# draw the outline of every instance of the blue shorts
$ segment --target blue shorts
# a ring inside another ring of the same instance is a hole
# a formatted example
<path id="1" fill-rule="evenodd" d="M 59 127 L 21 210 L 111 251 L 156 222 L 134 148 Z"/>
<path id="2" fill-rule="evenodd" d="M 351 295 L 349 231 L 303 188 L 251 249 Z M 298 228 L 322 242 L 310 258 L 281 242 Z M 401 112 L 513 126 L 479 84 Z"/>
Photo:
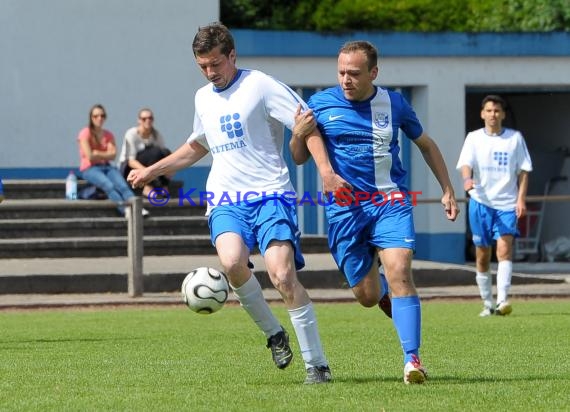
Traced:
<path id="1" fill-rule="evenodd" d="M 369 203 L 357 208 L 346 208 L 346 213 L 336 214 L 334 221 L 329 224 L 328 242 L 333 257 L 337 265 L 345 276 L 351 288 L 357 285 L 368 273 L 377 257 L 376 249 L 403 248 L 415 250 L 415 231 L 413 221 L 412 206 L 407 198 L 405 204 L 393 204 L 388 203 L 380 206 Z"/>
<path id="2" fill-rule="evenodd" d="M 216 206 L 211 212 L 208 221 L 210 229 L 212 245 L 220 234 L 231 232 L 239 234 L 251 253 L 257 244 L 262 255 L 264 255 L 271 241 L 275 240 L 284 241 L 289 240 L 293 246 L 295 266 L 298 271 L 306 265 L 300 249 L 300 232 L 298 228 L 296 208 L 277 198 L 272 198 L 255 201 L 250 201 L 245 204 Z"/>
<path id="3" fill-rule="evenodd" d="M 511 235 L 517 237 L 519 234 L 517 227 L 517 219 L 515 211 L 501 211 L 487 206 L 470 199 L 469 204 L 469 222 L 472 234 L 473 243 L 478 247 L 485 247 L 492 246 L 493 241 L 504 235 Z"/>

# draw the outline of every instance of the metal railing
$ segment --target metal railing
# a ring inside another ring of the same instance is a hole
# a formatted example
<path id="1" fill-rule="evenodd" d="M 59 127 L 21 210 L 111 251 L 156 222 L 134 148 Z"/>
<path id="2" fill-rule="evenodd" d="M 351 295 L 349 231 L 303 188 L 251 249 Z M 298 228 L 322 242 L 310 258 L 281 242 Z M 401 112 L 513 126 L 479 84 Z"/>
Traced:
<path id="1" fill-rule="evenodd" d="M 529 195 L 526 200 L 527 206 L 527 213 L 519 222 L 519 229 L 521 229 L 521 236 L 514 239 L 513 249 L 513 253 L 527 258 L 532 257 L 540 260 L 544 259 L 542 232 L 545 217 L 544 215 L 546 204 L 551 203 L 570 202 L 570 195 L 548 195 Z M 428 199 L 417 199 L 417 204 L 437 204 L 441 203 L 441 199 L 437 198 L 430 198 Z M 457 203 L 467 203 L 469 198 L 458 198 Z M 529 207 L 532 203 L 536 207 Z"/>
<path id="2" fill-rule="evenodd" d="M 142 199 L 139 197 L 135 197 L 125 206 L 131 208 L 130 218 L 128 220 L 128 258 L 129 262 L 128 273 L 128 295 L 131 297 L 137 297 L 142 296 L 144 292 L 143 271 L 144 242 L 142 206 Z"/>
<path id="3" fill-rule="evenodd" d="M 130 219 L 128 219 L 128 258 L 129 262 L 128 273 L 128 295 L 131 297 L 139 297 L 143 295 L 144 291 L 143 263 L 144 249 L 144 239 L 142 207 L 142 198 L 136 197 L 130 201 L 125 203 L 125 207 L 131 207 Z M 570 202 L 570 195 L 550 195 L 546 196 L 527 196 L 527 203 L 546 202 Z M 441 198 L 429 198 L 427 199 L 417 199 L 417 204 L 440 204 Z M 468 198 L 460 198 L 456 200 L 460 203 L 466 203 Z"/>

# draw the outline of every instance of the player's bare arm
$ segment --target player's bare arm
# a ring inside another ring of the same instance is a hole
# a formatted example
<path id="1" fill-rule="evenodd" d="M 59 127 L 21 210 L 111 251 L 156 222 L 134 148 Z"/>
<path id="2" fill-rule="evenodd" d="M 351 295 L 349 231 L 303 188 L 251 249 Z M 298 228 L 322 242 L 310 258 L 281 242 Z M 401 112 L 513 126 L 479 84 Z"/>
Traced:
<path id="1" fill-rule="evenodd" d="M 292 137 L 289 144 L 289 148 L 294 162 L 298 165 L 305 163 L 310 158 L 311 154 L 306 146 L 305 137 L 309 135 L 316 127 L 316 122 L 312 110 L 307 110 L 303 112 L 300 104 L 299 103 L 295 116 L 295 125 L 292 132 Z"/>
<path id="2" fill-rule="evenodd" d="M 459 210 L 452 185 L 449 177 L 448 170 L 440 150 L 437 145 L 427 134 L 423 133 L 418 139 L 414 140 L 414 142 L 420 150 L 425 161 L 432 171 L 441 187 L 443 192 L 441 202 L 444 207 L 445 213 L 448 220 L 455 221 L 459 212 Z"/>
<path id="3" fill-rule="evenodd" d="M 518 177 L 518 189 L 516 209 L 516 215 L 518 219 L 525 216 L 527 211 L 526 202 L 526 198 L 528 186 L 528 172 L 525 171 L 521 171 Z"/>
<path id="4" fill-rule="evenodd" d="M 304 163 L 312 154 L 323 183 L 323 193 L 326 195 L 330 193 L 335 193 L 342 189 L 347 189 L 352 190 L 352 186 L 334 171 L 331 165 L 326 148 L 321 135 L 317 127 L 312 110 L 307 110 L 301 113 L 301 105 L 299 105 L 295 116 L 296 123 L 293 132 L 293 136 L 290 143 L 290 148 L 294 161 L 298 164 Z"/>
<path id="5" fill-rule="evenodd" d="M 128 183 L 133 187 L 142 187 L 147 183 L 159 176 L 173 174 L 177 171 L 190 166 L 205 156 L 209 151 L 196 141 L 189 144 L 185 143 L 174 152 L 168 156 L 162 159 L 158 162 L 148 167 L 140 169 L 135 169 L 131 170 L 127 178 Z"/>
<path id="6" fill-rule="evenodd" d="M 461 166 L 461 174 L 463 183 L 463 187 L 465 191 L 468 191 L 474 188 L 474 181 L 472 177 L 472 168 L 466 165 Z"/>
<path id="7" fill-rule="evenodd" d="M 335 194 L 341 189 L 347 189 L 352 190 L 352 185 L 334 171 L 330 162 L 328 154 L 321 135 L 316 127 L 311 134 L 306 137 L 306 144 L 309 151 L 314 159 L 317 168 L 321 177 L 323 184 L 323 193 L 326 195 L 330 193 Z"/>

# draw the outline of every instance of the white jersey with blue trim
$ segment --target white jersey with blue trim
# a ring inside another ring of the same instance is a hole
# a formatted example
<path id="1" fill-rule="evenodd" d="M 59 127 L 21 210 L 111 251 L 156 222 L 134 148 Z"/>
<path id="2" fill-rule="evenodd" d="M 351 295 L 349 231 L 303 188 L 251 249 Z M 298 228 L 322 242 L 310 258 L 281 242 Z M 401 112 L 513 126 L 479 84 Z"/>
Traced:
<path id="1" fill-rule="evenodd" d="M 456 167 L 459 171 L 463 165 L 472 168 L 473 178 L 475 183 L 469 194 L 475 201 L 497 210 L 508 211 L 515 210 L 518 192 L 518 176 L 521 171 L 532 172 L 532 162 L 522 134 L 515 129 L 503 128 L 500 134 L 494 135 L 487 134 L 484 128 L 469 132 L 466 138 Z"/>
<path id="2" fill-rule="evenodd" d="M 350 101 L 346 99 L 340 85 L 317 93 L 308 100 L 309 107 L 313 109 L 319 129 L 324 139 L 333 168 L 336 173 L 352 184 L 354 191 L 370 193 L 381 192 L 388 194 L 395 191 L 407 191 L 405 184 L 406 172 L 403 168 L 399 156 L 400 149 L 398 144 L 399 128 L 410 138 L 414 140 L 421 136 L 423 129 L 412 108 L 400 93 L 376 87 L 373 96 L 363 102 Z"/>
<path id="3" fill-rule="evenodd" d="M 226 205 L 244 200 L 251 201 L 275 193 L 294 192 L 286 163 L 282 155 L 284 140 L 284 126 L 292 130 L 296 110 L 299 104 L 306 105 L 300 97 L 287 86 L 261 71 L 240 69 L 230 84 L 225 89 L 216 89 L 211 83 L 198 90 L 195 96 L 195 111 L 193 132 L 186 142 L 197 141 L 209 150 L 213 158 L 210 172 L 207 181 L 206 190 L 213 198 L 208 206 L 208 210 L 218 205 Z M 218 200 L 223 196 L 222 203 Z"/>

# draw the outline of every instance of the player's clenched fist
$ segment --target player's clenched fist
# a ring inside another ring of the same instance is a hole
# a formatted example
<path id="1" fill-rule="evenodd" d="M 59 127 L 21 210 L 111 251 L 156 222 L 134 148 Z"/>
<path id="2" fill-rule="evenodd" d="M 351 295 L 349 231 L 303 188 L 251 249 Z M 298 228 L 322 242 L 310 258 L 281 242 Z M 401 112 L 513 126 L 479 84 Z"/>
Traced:
<path id="1" fill-rule="evenodd" d="M 148 177 L 149 174 L 146 167 L 141 169 L 132 169 L 129 173 L 127 177 L 127 181 L 133 188 L 142 187 L 144 186 L 146 182 L 150 180 Z"/>

